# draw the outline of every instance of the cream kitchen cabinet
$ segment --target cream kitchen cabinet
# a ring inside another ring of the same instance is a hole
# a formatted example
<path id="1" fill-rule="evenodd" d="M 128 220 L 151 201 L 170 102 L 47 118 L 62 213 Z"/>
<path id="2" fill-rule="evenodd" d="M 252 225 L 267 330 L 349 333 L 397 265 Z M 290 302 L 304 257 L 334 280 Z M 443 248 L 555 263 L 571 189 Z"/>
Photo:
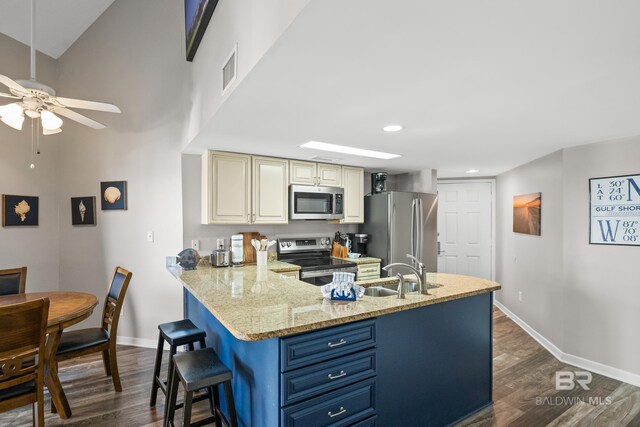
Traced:
<path id="1" fill-rule="evenodd" d="M 331 186 L 342 187 L 342 167 L 338 165 L 294 160 L 289 160 L 290 175 L 289 182 L 291 184 L 312 185 Z"/>
<path id="2" fill-rule="evenodd" d="M 364 223 L 364 169 L 356 167 L 342 166 L 342 182 L 344 190 L 344 218 L 339 222 L 344 223 Z"/>
<path id="3" fill-rule="evenodd" d="M 261 224 L 267 224 L 288 223 L 288 189 L 289 161 L 284 159 L 252 156 L 253 170 L 253 184 L 252 223 Z"/>
<path id="4" fill-rule="evenodd" d="M 288 160 L 223 152 L 210 151 L 202 156 L 202 224 L 279 224 L 288 222 Z"/>
<path id="5" fill-rule="evenodd" d="M 251 175 L 252 169 L 251 156 L 240 154 L 210 151 L 202 156 L 202 224 L 246 224 L 251 222 Z"/>

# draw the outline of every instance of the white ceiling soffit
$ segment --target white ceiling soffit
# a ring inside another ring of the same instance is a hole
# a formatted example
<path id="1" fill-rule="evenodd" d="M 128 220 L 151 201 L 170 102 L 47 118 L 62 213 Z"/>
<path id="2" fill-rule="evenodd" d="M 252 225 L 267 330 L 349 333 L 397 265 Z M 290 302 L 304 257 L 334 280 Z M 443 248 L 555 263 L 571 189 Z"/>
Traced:
<path id="1" fill-rule="evenodd" d="M 95 21 L 115 0 L 36 0 L 36 44 L 37 50 L 57 60 Z M 30 46 L 30 0 L 1 0 L 0 5 L 0 32 L 25 44 Z"/>
<path id="2" fill-rule="evenodd" d="M 308 159 L 314 154 L 338 158 L 340 162 L 391 171 L 437 168 L 440 177 L 464 176 L 467 169 L 479 169 L 479 175 L 492 176 L 564 147 L 640 134 L 640 1 L 633 0 L 606 2 L 599 0 L 532 1 L 492 0 L 419 1 L 411 0 L 312 0 L 268 53 L 257 64 L 186 151 L 196 153 L 208 148 Z M 386 161 L 327 154 L 297 147 L 309 139 L 401 154 L 400 158 Z M 405 125 L 402 132 L 386 133 L 380 129 L 387 124 Z"/>

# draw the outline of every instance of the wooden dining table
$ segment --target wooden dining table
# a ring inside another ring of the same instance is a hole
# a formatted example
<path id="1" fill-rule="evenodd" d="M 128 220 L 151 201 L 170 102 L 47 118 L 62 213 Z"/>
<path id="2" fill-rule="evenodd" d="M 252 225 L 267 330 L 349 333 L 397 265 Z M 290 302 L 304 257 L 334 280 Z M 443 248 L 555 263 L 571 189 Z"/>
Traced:
<path id="1" fill-rule="evenodd" d="M 0 296 L 0 306 L 4 306 L 48 297 L 50 302 L 47 329 L 47 337 L 44 358 L 44 382 L 50 393 L 51 401 L 61 418 L 66 419 L 71 417 L 72 413 L 67 399 L 59 379 L 56 358 L 56 354 L 62 333 L 65 328 L 78 323 L 91 315 L 98 302 L 97 297 L 91 294 L 82 292 L 54 291 L 50 292 L 41 292 L 7 295 Z"/>

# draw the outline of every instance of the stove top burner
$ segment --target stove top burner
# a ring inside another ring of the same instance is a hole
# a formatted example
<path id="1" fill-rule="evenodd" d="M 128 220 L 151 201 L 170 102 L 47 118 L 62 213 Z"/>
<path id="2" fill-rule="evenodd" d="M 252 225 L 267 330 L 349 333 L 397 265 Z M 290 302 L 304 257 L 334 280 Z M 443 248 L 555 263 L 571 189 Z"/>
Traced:
<path id="1" fill-rule="evenodd" d="M 310 271 L 351 267 L 356 266 L 356 263 L 344 260 L 327 257 L 317 257 L 313 258 L 284 259 L 280 260 L 285 262 L 300 266 L 302 271 Z"/>

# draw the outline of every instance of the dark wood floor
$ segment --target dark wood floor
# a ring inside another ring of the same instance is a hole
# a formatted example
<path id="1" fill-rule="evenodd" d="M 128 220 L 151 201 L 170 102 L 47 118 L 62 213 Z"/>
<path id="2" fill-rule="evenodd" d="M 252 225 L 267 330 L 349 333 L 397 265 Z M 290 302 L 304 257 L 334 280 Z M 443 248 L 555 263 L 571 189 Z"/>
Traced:
<path id="1" fill-rule="evenodd" d="M 605 427 L 640 426 L 640 388 L 595 374 L 589 390 L 555 391 L 555 371 L 576 369 L 557 360 L 497 308 L 494 312 L 494 405 L 476 414 L 458 425 L 466 427 L 505 426 L 535 427 L 540 426 L 601 426 Z M 46 426 L 70 425 L 75 426 L 161 426 L 164 399 L 159 396 L 156 408 L 149 408 L 150 379 L 154 361 L 155 350 L 122 346 L 117 350 L 124 392 L 115 394 L 110 378 L 104 376 L 101 358 L 90 356 L 60 364 L 61 376 L 74 416 L 66 421 L 49 412 L 49 398 L 45 390 Z M 31 426 L 31 408 L 27 406 L 22 409 L 0 414 L 0 426 Z M 194 418 L 207 413 L 208 407 L 206 401 L 195 404 Z M 593 399 L 605 401 L 606 397 L 611 399 L 611 404 L 595 405 Z M 179 410 L 177 417 L 183 415 Z"/>
<path id="2" fill-rule="evenodd" d="M 548 426 L 620 427 L 627 426 L 640 426 L 640 388 L 593 373 L 593 378 L 588 391 L 578 387 L 571 391 L 555 391 L 555 371 L 568 370 L 582 370 L 559 361 L 534 340 L 529 335 L 498 309 L 494 309 L 494 378 L 493 395 L 494 405 L 465 420 L 456 427 L 517 426 L 527 427 Z M 609 397 L 611 404 L 606 404 Z"/>

